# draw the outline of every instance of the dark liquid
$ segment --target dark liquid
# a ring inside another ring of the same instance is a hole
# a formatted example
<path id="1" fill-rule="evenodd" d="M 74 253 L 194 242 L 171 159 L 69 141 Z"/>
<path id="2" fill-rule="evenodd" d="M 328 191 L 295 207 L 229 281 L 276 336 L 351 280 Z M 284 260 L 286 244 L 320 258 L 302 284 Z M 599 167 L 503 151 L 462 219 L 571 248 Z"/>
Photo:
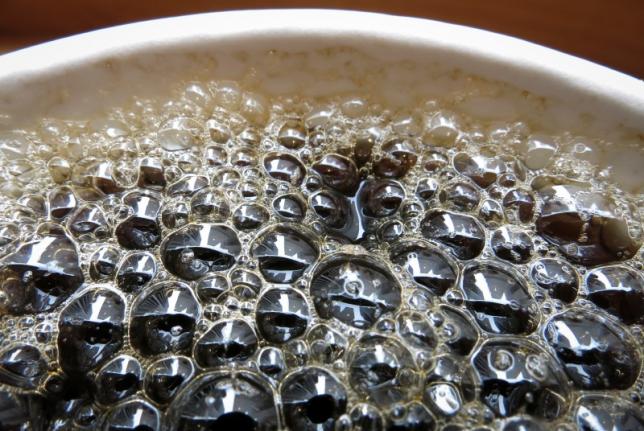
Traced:
<path id="1" fill-rule="evenodd" d="M 272 105 L 248 104 L 235 113 L 236 87 L 213 83 L 214 91 L 194 84 L 173 103 L 162 106 L 144 100 L 115 113 L 96 130 L 79 123 L 56 122 L 22 135 L 2 150 L 5 199 L 0 208 L 0 429 L 221 430 L 446 430 L 479 429 L 635 430 L 644 427 L 641 404 L 644 297 L 637 196 L 624 193 L 599 178 L 577 183 L 572 171 L 588 178 L 594 167 L 569 151 L 565 133 L 550 140 L 528 136 L 527 125 L 504 124 L 487 134 L 484 121 L 456 119 L 435 107 L 394 114 L 335 99 L 324 109 L 310 108 L 316 101 L 275 99 Z M 516 142 L 540 149 L 539 154 L 519 151 Z M 28 147 L 33 161 L 14 157 Z"/>

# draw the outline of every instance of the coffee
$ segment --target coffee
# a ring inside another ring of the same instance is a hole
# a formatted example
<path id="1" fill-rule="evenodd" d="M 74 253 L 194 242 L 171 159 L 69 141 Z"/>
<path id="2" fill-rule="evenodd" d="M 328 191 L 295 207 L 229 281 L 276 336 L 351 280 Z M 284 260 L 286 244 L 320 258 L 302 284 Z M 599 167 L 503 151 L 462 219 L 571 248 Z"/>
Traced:
<path id="1" fill-rule="evenodd" d="M 1 313 L 0 392 L 7 429 L 25 424 L 32 429 L 257 429 L 561 429 L 635 429 L 644 425 L 641 409 L 642 327 L 644 320 L 640 214 L 641 195 L 621 189 L 597 160 L 600 141 L 562 131 L 553 134 L 523 121 L 492 121 L 462 112 L 440 98 L 393 109 L 367 96 L 308 97 L 259 95 L 232 81 L 189 83 L 169 101 L 139 99 L 102 117 L 85 121 L 43 120 L 37 127 L 6 132 L 0 140 L 3 201 L 0 205 L 0 305 Z"/>

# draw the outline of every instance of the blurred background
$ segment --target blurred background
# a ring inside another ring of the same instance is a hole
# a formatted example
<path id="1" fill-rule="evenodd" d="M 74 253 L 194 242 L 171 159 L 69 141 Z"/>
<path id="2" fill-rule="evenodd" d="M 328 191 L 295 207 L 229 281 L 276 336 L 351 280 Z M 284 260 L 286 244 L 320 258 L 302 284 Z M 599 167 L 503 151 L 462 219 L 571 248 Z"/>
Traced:
<path id="1" fill-rule="evenodd" d="M 379 0 L 330 0 L 324 1 L 302 0 L 214 0 L 0 0 L 0 53 L 6 52 L 42 42 L 77 33 L 109 26 L 154 18 L 210 11 L 258 8 L 318 7 L 362 10 L 428 18 L 486 29 L 518 37 L 585 58 L 640 78 L 644 78 L 644 0 Z"/>

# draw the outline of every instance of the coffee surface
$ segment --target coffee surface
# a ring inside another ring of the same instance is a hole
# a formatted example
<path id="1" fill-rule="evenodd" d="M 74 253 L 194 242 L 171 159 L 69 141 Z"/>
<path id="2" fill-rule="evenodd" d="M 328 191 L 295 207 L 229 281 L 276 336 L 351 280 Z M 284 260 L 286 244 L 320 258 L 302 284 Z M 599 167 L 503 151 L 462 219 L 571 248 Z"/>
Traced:
<path id="1" fill-rule="evenodd" d="M 444 100 L 420 100 L 406 108 L 389 108 L 365 96 L 310 97 L 262 96 L 230 81 L 187 83 L 170 101 L 139 99 L 89 121 L 45 119 L 32 128 L 1 132 L 0 148 L 0 408 L 1 429 L 209 430 L 466 430 L 632 430 L 644 428 L 642 362 L 644 311 L 641 240 L 642 193 L 622 190 L 614 180 L 615 168 L 600 161 L 610 144 L 594 137 L 544 131 L 526 121 L 488 121 L 453 109 Z"/>

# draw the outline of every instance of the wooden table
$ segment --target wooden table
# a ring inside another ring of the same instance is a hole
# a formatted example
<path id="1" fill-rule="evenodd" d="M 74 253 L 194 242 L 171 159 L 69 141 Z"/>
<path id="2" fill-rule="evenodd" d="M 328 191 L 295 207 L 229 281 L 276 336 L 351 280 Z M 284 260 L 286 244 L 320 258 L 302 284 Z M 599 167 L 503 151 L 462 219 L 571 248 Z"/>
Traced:
<path id="1" fill-rule="evenodd" d="M 253 0 L 108 0 L 0 0 L 0 53 L 67 35 L 98 28 L 151 18 L 209 11 L 256 8 L 313 7 L 356 9 L 430 18 L 482 28 L 515 36 L 586 58 L 644 79 L 644 0 L 404 0 L 331 0 L 323 1 L 301 0 L 275 0 L 271 1 Z"/>

